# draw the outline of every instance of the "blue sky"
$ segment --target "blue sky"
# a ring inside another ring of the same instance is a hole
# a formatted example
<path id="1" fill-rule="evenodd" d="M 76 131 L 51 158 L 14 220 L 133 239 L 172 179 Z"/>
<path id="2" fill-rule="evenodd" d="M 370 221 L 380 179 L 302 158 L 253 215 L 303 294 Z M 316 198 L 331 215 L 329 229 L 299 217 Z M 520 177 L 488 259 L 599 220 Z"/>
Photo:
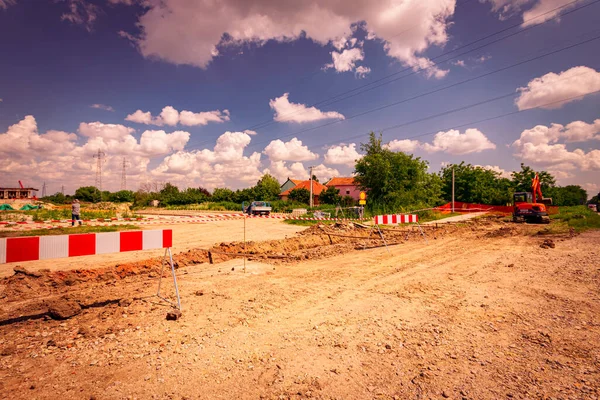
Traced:
<path id="1" fill-rule="evenodd" d="M 288 177 L 305 178 L 309 166 L 314 166 L 320 178 L 349 175 L 366 133 L 397 125 L 402 127 L 383 131 L 383 137 L 393 150 L 410 152 L 429 161 L 432 172 L 445 163 L 466 162 L 493 168 L 505 174 L 518 169 L 521 162 L 554 173 L 560 184 L 581 184 L 590 194 L 600 192 L 600 94 L 600 38 L 598 1 L 540 0 L 512 0 L 348 1 L 342 6 L 334 0 L 309 3 L 226 0 L 210 7 L 191 0 L 74 0 L 50 1 L 0 0 L 0 147 L 0 184 L 13 186 L 18 178 L 38 188 L 46 181 L 49 193 L 95 183 L 95 153 L 100 149 L 106 153 L 103 177 L 104 189 L 119 190 L 123 163 L 126 159 L 128 188 L 136 190 L 143 181 L 172 182 L 182 187 L 193 186 L 240 188 L 252 185 L 266 171 L 283 181 Z M 465 83 L 460 82 L 537 57 L 541 58 Z M 360 116 L 352 116 L 415 96 L 422 97 Z M 337 102 L 339 95 L 357 88 L 357 95 Z M 469 46 L 469 43 L 511 27 L 504 32 Z M 428 96 L 423 93 L 457 84 Z M 484 123 L 475 121 L 511 113 Z"/>

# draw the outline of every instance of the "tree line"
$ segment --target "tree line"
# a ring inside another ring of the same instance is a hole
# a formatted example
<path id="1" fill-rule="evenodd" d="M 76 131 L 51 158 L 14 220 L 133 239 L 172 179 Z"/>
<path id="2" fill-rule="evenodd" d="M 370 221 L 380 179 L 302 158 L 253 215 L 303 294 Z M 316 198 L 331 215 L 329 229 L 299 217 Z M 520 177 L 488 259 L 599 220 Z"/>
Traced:
<path id="1" fill-rule="evenodd" d="M 391 151 L 383 144 L 382 136 L 371 132 L 368 143 L 361 144 L 361 149 L 365 155 L 355 163 L 355 180 L 368 195 L 367 207 L 374 211 L 392 211 L 433 207 L 447 203 L 452 198 L 452 171 L 455 177 L 455 201 L 495 205 L 511 205 L 514 192 L 526 192 L 531 190 L 531 182 L 536 172 L 528 166 L 521 164 L 521 169 L 512 173 L 510 178 L 502 177 L 499 172 L 465 163 L 447 165 L 438 173 L 428 173 L 429 163 L 411 154 Z M 253 187 L 241 189 L 215 188 L 212 193 L 203 187 L 182 189 L 170 183 L 143 183 L 137 192 L 123 190 L 115 192 L 103 191 L 102 196 L 95 186 L 79 187 L 73 196 L 58 193 L 43 199 L 59 204 L 69 203 L 74 198 L 88 202 L 108 201 L 115 202 L 131 202 L 136 206 L 147 206 L 154 200 L 158 200 L 162 206 L 196 204 L 208 202 L 229 203 L 233 208 L 243 202 L 260 201 L 278 201 L 281 185 L 271 174 L 264 174 Z M 578 185 L 557 186 L 555 177 L 545 171 L 538 171 L 544 197 L 551 197 L 554 205 L 567 206 L 586 204 L 587 192 Z M 349 196 L 341 196 L 339 190 L 333 187 L 329 187 L 318 196 L 321 204 L 352 206 L 356 201 Z M 288 197 L 290 203 L 309 205 L 310 191 L 300 188 L 291 191 Z M 598 203 L 598 195 L 589 201 Z"/>

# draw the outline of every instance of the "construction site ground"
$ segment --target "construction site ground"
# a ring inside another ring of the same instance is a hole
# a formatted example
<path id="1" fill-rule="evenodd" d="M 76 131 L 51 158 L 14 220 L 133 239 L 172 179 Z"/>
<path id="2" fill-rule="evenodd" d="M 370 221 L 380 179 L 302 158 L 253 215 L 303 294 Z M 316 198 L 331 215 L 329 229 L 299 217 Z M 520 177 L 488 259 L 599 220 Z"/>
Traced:
<path id="1" fill-rule="evenodd" d="M 561 236 L 535 234 L 549 228 L 507 222 L 494 216 L 471 221 L 424 227 L 427 239 L 414 227 L 383 231 L 389 250 L 373 231 L 350 225 L 299 227 L 268 219 L 248 220 L 249 243 L 244 247 L 240 220 L 215 223 L 173 226 L 175 259 L 183 309 L 177 321 L 164 319 L 171 307 L 155 296 L 161 264 L 158 253 L 119 254 L 111 259 L 88 257 L 4 266 L 0 289 L 0 392 L 3 398 L 20 399 L 408 399 L 599 399 L 600 392 L 600 230 Z M 171 277 L 165 272 L 162 286 L 173 300 Z M 243 272 L 244 260 L 233 255 L 244 252 L 252 255 Z"/>

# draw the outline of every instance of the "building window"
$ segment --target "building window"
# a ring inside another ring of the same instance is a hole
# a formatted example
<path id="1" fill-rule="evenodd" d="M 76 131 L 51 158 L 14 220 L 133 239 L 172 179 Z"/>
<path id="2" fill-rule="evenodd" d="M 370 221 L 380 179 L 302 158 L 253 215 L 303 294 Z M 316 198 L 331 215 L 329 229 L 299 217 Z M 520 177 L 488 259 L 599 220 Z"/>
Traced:
<path id="1" fill-rule="evenodd" d="M 346 190 L 346 195 L 350 195 L 350 190 Z"/>

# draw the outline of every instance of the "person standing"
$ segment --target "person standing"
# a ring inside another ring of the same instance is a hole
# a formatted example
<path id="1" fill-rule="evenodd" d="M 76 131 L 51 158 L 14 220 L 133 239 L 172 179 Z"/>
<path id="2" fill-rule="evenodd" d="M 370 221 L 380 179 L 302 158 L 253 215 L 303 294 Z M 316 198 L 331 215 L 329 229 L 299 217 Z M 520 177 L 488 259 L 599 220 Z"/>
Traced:
<path id="1" fill-rule="evenodd" d="M 72 226 L 76 225 L 75 224 L 75 220 L 79 221 L 79 225 L 82 225 L 82 222 L 80 218 L 80 204 L 78 200 L 74 199 L 72 203 Z"/>

